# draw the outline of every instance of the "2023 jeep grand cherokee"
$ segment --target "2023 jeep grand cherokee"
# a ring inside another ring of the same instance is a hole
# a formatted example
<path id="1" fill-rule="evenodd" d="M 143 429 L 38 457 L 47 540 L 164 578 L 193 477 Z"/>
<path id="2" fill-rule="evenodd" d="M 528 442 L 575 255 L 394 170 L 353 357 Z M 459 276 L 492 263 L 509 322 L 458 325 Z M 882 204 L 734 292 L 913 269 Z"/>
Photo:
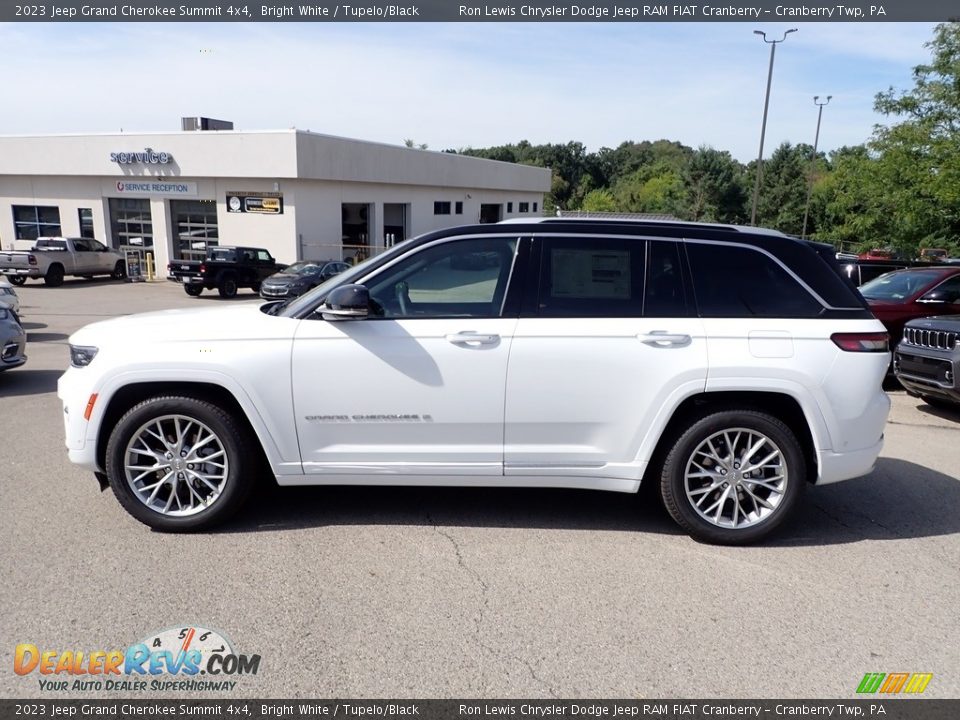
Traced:
<path id="1" fill-rule="evenodd" d="M 119 501 L 135 518 L 162 531 L 193 530 L 224 520 L 242 504 L 265 462 L 280 485 L 329 484 L 565 487 L 635 492 L 641 482 L 656 483 L 673 518 L 694 537 L 715 543 L 746 543 L 764 536 L 788 517 L 806 483 L 827 484 L 869 473 L 880 450 L 890 402 L 880 387 L 890 359 L 887 334 L 837 267 L 830 248 L 763 231 L 699 224 L 550 221 L 471 226 L 434 232 L 395 246 L 290 302 L 194 311 L 164 311 L 94 323 L 71 336 L 72 366 L 59 381 L 70 459 L 111 485 Z"/>

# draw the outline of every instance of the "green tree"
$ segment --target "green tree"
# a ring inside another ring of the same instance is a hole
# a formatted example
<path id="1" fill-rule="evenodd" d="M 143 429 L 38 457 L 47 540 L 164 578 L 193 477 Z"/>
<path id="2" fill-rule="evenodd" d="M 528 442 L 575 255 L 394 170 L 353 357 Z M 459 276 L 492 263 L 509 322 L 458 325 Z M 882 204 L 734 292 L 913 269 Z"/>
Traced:
<path id="1" fill-rule="evenodd" d="M 683 174 L 688 194 L 687 205 L 690 220 L 729 223 L 743 223 L 746 219 L 745 207 L 746 197 L 743 181 L 743 166 L 731 157 L 729 152 L 716 150 L 706 146 L 701 146 L 691 156 Z"/>
<path id="2" fill-rule="evenodd" d="M 591 190 L 584 198 L 582 205 L 583 210 L 594 212 L 610 212 L 618 210 L 615 198 L 612 192 L 606 188 Z"/>

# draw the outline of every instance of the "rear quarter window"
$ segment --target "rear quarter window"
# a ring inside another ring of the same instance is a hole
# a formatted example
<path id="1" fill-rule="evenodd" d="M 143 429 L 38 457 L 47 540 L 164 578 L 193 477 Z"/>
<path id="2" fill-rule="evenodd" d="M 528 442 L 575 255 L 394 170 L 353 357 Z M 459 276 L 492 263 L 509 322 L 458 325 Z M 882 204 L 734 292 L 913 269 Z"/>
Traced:
<path id="1" fill-rule="evenodd" d="M 751 317 L 794 318 L 817 317 L 824 307 L 789 273 L 773 258 L 751 247 L 728 244 L 687 241 L 687 249 L 693 280 L 694 294 L 701 317 L 747 318 Z"/>

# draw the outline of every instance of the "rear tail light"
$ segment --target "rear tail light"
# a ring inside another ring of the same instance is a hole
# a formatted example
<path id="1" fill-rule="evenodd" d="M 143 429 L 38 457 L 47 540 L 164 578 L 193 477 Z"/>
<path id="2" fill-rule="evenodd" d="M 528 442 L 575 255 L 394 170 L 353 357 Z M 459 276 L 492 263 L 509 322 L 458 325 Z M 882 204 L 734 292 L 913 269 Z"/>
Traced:
<path id="1" fill-rule="evenodd" d="M 37 265 L 37 260 L 36 256 L 32 255 L 28 255 L 28 263 L 31 265 Z"/>
<path id="2" fill-rule="evenodd" d="M 200 273 L 203 274 L 206 272 L 206 268 L 205 264 L 201 264 L 199 270 Z"/>
<path id="3" fill-rule="evenodd" d="M 877 333 L 835 333 L 831 336 L 831 340 L 842 350 L 849 352 L 889 352 L 889 334 L 885 332 L 879 332 Z"/>

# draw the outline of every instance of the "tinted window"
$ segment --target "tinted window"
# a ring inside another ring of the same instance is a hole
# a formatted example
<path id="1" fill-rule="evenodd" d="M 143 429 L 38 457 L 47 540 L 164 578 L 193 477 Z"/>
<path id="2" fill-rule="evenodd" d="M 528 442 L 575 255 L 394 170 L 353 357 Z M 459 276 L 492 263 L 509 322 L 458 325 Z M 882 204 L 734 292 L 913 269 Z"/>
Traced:
<path id="1" fill-rule="evenodd" d="M 369 289 L 373 315 L 388 318 L 421 317 L 499 317 L 517 245 L 516 238 L 483 238 L 442 243 L 413 253 L 366 283 Z"/>
<path id="2" fill-rule="evenodd" d="M 960 274 L 947 280 L 926 293 L 922 297 L 926 300 L 932 300 L 941 301 L 947 303 L 960 303 Z"/>
<path id="3" fill-rule="evenodd" d="M 73 241 L 74 250 L 77 252 L 88 252 L 92 250 L 89 244 L 89 241 L 85 239 L 74 238 Z"/>
<path id="4" fill-rule="evenodd" d="M 637 240 L 591 237 L 574 238 L 543 238 L 538 306 L 538 315 L 552 317 L 628 317 L 642 315 L 645 241 Z"/>
<path id="5" fill-rule="evenodd" d="M 650 317 L 683 317 L 689 315 L 683 286 L 678 243 L 651 241 L 649 245 L 649 256 L 647 266 L 647 276 L 644 309 L 644 315 Z"/>
<path id="6" fill-rule="evenodd" d="M 757 250 L 742 246 L 687 242 L 687 249 L 693 276 L 694 292 L 701 317 L 814 317 L 822 311 L 822 305 L 779 264 L 772 258 Z"/>

